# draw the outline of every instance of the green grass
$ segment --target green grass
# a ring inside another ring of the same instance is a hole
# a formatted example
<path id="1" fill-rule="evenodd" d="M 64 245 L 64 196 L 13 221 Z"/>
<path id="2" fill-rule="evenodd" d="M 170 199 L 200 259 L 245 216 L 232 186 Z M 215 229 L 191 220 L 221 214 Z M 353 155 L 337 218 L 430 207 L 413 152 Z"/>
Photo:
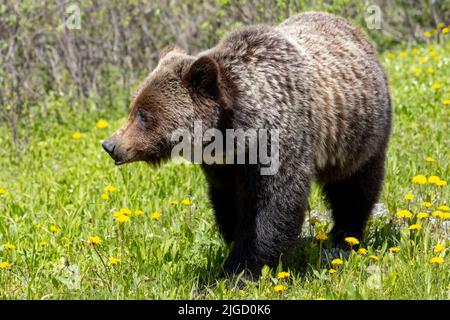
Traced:
<path id="1" fill-rule="evenodd" d="M 177 165 L 169 163 L 157 169 L 141 163 L 115 167 L 100 145 L 100 141 L 110 135 L 125 118 L 126 114 L 78 114 L 61 111 L 59 119 L 52 114 L 35 121 L 30 138 L 30 147 L 19 162 L 15 157 L 15 151 L 6 128 L 0 127 L 0 188 L 7 190 L 0 198 L 0 262 L 9 262 L 10 269 L 0 269 L 0 299 L 240 299 L 244 298 L 275 299 L 450 299 L 449 247 L 448 221 L 434 217 L 423 220 L 421 231 L 409 231 L 408 225 L 417 222 L 416 214 L 422 211 L 432 213 L 438 206 L 449 203 L 449 186 L 439 187 L 430 184 L 419 186 L 412 183 L 412 177 L 419 174 L 436 175 L 445 180 L 449 178 L 449 105 L 444 105 L 442 101 L 450 98 L 450 44 L 433 48 L 441 59 L 437 61 L 429 55 L 430 49 L 423 46 L 415 55 L 410 48 L 405 58 L 395 51 L 395 59 L 385 54 L 381 58 L 388 71 L 395 108 L 394 126 L 387 163 L 387 175 L 380 201 L 388 206 L 389 217 L 381 219 L 371 219 L 366 238 L 361 240 L 363 246 L 380 259 L 376 262 L 355 253 L 332 275 L 328 274 L 330 262 L 320 262 L 320 247 L 315 239 L 304 239 L 295 254 L 276 270 L 265 269 L 259 282 L 250 284 L 241 290 L 233 290 L 223 281 L 216 283 L 215 278 L 228 252 L 218 233 L 207 197 L 205 181 L 199 167 L 189 164 Z M 121 208 L 142 209 L 145 215 L 131 217 L 131 221 L 120 226 L 111 214 Z M 326 205 L 316 185 L 310 197 L 311 209 L 326 210 Z M 415 214 L 411 221 L 400 221 L 394 216 L 400 209 L 409 209 Z M 118 191 L 109 194 L 109 200 L 100 199 L 106 185 L 113 185 Z M 92 247 L 86 243 L 89 236 L 99 236 L 103 242 Z M 109 121 L 108 129 L 97 129 L 96 124 L 101 117 Z M 289 279 L 277 280 L 276 273 L 281 270 L 290 271 Z M 444 260 L 443 265 L 431 265 L 430 258 L 440 255 Z M 180 200 L 189 198 L 192 204 L 169 204 L 170 200 Z M 281 283 L 287 286 L 283 293 L 276 293 L 273 286 Z M 440 242 L 446 249 L 440 253 L 433 253 L 433 247 Z M 120 258 L 120 264 L 108 266 L 108 257 Z M 416 198 L 409 204 L 404 198 L 406 193 L 413 193 Z M 402 249 L 396 255 L 388 252 L 392 245 Z M 322 221 L 316 227 L 319 231 L 331 227 Z M 160 220 L 150 219 L 153 212 L 161 212 Z M 432 208 L 422 207 L 423 199 L 432 202 Z M 78 130 L 82 138 L 76 141 L 71 135 Z M 414 66 L 422 69 L 418 76 L 413 74 Z M 52 224 L 60 230 L 55 234 L 49 230 Z M 441 89 L 432 89 L 432 83 L 441 83 Z M 6 249 L 5 243 L 12 243 L 16 248 Z M 419 63 L 419 57 L 428 57 L 424 64 Z M 424 161 L 426 157 L 434 158 L 435 162 Z M 432 75 L 425 70 L 430 67 L 434 68 Z"/>

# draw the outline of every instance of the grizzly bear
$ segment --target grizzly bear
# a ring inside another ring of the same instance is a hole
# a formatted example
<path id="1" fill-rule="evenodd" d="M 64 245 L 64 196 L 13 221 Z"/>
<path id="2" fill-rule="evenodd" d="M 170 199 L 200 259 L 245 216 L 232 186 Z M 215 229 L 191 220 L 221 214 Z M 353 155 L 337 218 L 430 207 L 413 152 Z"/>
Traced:
<path id="1" fill-rule="evenodd" d="M 330 233 L 337 242 L 346 236 L 361 237 L 368 217 L 379 196 L 384 176 L 385 155 L 391 128 L 391 102 L 386 75 L 378 60 L 376 51 L 361 31 L 342 18 L 319 12 L 307 12 L 292 17 L 276 27 L 261 25 L 243 27 L 229 34 L 213 48 L 192 56 L 175 46 L 169 46 L 161 51 L 158 65 L 142 83 L 132 98 L 130 115 L 127 123 L 102 145 L 117 165 L 137 161 L 157 163 L 169 158 L 176 142 L 171 140 L 171 134 L 181 127 L 192 131 L 196 121 L 201 121 L 203 128 L 212 128 L 224 132 L 229 129 L 272 129 L 278 131 L 278 171 L 274 174 L 261 174 L 261 163 L 245 164 L 215 163 L 201 164 L 209 186 L 209 196 L 218 227 L 224 239 L 231 246 L 231 252 L 224 265 L 224 273 L 229 274 L 243 273 L 249 276 L 258 276 L 263 265 L 276 266 L 280 258 L 291 250 L 298 239 L 313 178 L 321 185 L 332 210 L 334 225 Z"/>

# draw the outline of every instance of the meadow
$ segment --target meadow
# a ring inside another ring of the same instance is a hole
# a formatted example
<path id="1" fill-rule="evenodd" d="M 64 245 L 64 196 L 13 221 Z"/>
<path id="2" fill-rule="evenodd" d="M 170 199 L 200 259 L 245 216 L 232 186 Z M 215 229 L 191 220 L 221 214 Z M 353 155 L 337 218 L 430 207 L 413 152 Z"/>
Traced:
<path id="1" fill-rule="evenodd" d="M 388 154 L 387 173 L 380 202 L 387 210 L 384 215 L 371 218 L 364 239 L 349 239 L 347 252 L 330 251 L 326 233 L 331 227 L 329 220 L 312 218 L 307 211 L 303 236 L 296 251 L 275 269 L 264 268 L 261 280 L 235 290 L 225 280 L 215 281 L 228 251 L 216 228 L 212 210 L 207 200 L 205 179 L 197 165 L 168 163 L 158 168 L 140 162 L 116 168 L 101 147 L 101 141 L 109 136 L 126 118 L 127 112 L 71 112 L 62 99 L 48 99 L 54 105 L 49 114 L 34 118 L 28 149 L 18 159 L 7 127 L 0 127 L 0 299 L 391 299 L 450 299 L 449 239 L 450 225 L 449 171 L 450 129 L 450 40 L 447 33 L 445 44 L 434 43 L 382 53 L 380 58 L 388 73 L 394 106 L 394 125 Z M 310 208 L 322 213 L 328 208 L 316 184 L 310 195 Z"/>

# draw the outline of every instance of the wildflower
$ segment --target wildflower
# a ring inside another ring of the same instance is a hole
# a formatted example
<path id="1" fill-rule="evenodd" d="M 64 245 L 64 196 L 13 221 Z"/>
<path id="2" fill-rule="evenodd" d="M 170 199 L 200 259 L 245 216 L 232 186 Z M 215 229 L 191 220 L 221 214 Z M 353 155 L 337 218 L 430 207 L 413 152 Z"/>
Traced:
<path id="1" fill-rule="evenodd" d="M 404 219 L 408 219 L 412 217 L 412 213 L 410 211 L 406 210 L 402 210 L 400 211 L 395 215 L 399 218 Z"/>
<path id="2" fill-rule="evenodd" d="M 447 220 L 450 219 L 450 212 L 444 212 L 443 215 L 443 220 Z"/>
<path id="3" fill-rule="evenodd" d="M 80 132 L 76 132 L 72 134 L 72 138 L 76 140 L 80 139 L 81 138 L 81 134 Z"/>
<path id="4" fill-rule="evenodd" d="M 424 201 L 423 203 L 422 201 L 422 205 L 427 208 L 431 207 L 432 203 L 431 205 L 431 202 Z"/>
<path id="5" fill-rule="evenodd" d="M 378 261 L 380 259 L 378 257 L 374 255 L 370 255 L 368 258 L 374 262 Z"/>
<path id="6" fill-rule="evenodd" d="M 410 201 L 414 199 L 414 195 L 410 193 L 409 193 L 405 195 L 405 199 L 408 201 Z"/>
<path id="7" fill-rule="evenodd" d="M 135 210 L 134 213 L 136 216 L 140 216 L 144 214 L 144 211 L 140 210 Z"/>
<path id="8" fill-rule="evenodd" d="M 367 254 L 368 253 L 367 249 L 363 248 L 359 248 L 357 252 L 359 254 L 363 256 Z"/>
<path id="9" fill-rule="evenodd" d="M 89 236 L 87 240 L 87 244 L 89 245 L 96 246 L 94 245 L 99 245 L 103 242 L 102 241 L 98 236 Z"/>
<path id="10" fill-rule="evenodd" d="M 420 219 L 425 219 L 429 217 L 429 214 L 424 212 L 421 212 L 417 214 L 417 218 Z"/>
<path id="11" fill-rule="evenodd" d="M 402 51 L 401 53 L 400 51 L 400 56 L 402 57 L 406 57 L 407 56 L 407 52 L 406 51 Z"/>
<path id="12" fill-rule="evenodd" d="M 2 188 L 0 188 L 0 195 L 2 195 L 6 193 L 6 190 Z"/>
<path id="13" fill-rule="evenodd" d="M 450 103 L 450 99 L 444 99 L 443 101 L 442 99 L 442 104 L 447 105 L 449 105 Z"/>
<path id="14" fill-rule="evenodd" d="M 124 214 L 121 214 L 116 217 L 116 222 L 120 223 L 121 224 L 126 223 L 130 221 L 130 217 Z"/>
<path id="15" fill-rule="evenodd" d="M 162 215 L 158 212 L 153 212 L 151 215 L 151 219 L 156 221 L 160 220 L 161 216 Z"/>
<path id="16" fill-rule="evenodd" d="M 312 225 L 313 226 L 320 222 L 320 220 L 314 217 L 308 219 L 308 223 Z"/>
<path id="17" fill-rule="evenodd" d="M 279 272 L 277 276 L 279 278 L 277 279 L 281 279 L 288 278 L 290 276 L 289 272 Z"/>
<path id="18" fill-rule="evenodd" d="M 412 182 L 418 184 L 422 185 L 427 183 L 427 178 L 423 175 L 417 175 L 413 177 Z"/>
<path id="19" fill-rule="evenodd" d="M 357 245 L 359 244 L 359 240 L 357 238 L 353 237 L 346 237 L 345 240 L 350 246 Z"/>
<path id="20" fill-rule="evenodd" d="M 338 271 L 332 268 L 331 267 L 328 271 L 329 274 L 333 274 L 337 272 Z"/>
<path id="21" fill-rule="evenodd" d="M 338 258 L 334 259 L 331 261 L 332 266 L 333 265 L 341 265 L 343 264 L 343 260 L 342 260 Z"/>
<path id="22" fill-rule="evenodd" d="M 169 204 L 174 205 L 178 205 L 178 201 L 176 200 L 171 200 L 170 199 Z"/>
<path id="23" fill-rule="evenodd" d="M 433 212 L 432 211 L 432 216 L 440 219 L 444 219 L 444 213 L 441 211 L 437 210 Z"/>
<path id="24" fill-rule="evenodd" d="M 436 184 L 439 180 L 440 182 L 440 178 L 437 176 L 430 176 L 428 179 L 428 183 L 432 184 Z"/>
<path id="25" fill-rule="evenodd" d="M 440 61 L 441 59 L 441 57 L 439 56 L 437 56 L 435 57 L 434 58 L 435 61 Z"/>
<path id="26" fill-rule="evenodd" d="M 439 265 L 443 264 L 444 260 L 442 257 L 436 257 L 438 256 L 431 258 L 430 263 L 434 265 Z"/>
<path id="27" fill-rule="evenodd" d="M 418 75 L 421 71 L 421 69 L 416 67 L 414 67 L 413 70 L 414 75 Z"/>
<path id="28" fill-rule="evenodd" d="M 438 23 L 438 27 L 442 29 L 442 28 L 446 26 L 445 25 L 443 22 L 439 22 L 441 23 Z"/>
<path id="29" fill-rule="evenodd" d="M 424 64 L 426 62 L 426 58 L 425 57 L 421 57 L 419 60 L 420 65 L 421 64 Z"/>
<path id="30" fill-rule="evenodd" d="M 429 52 L 429 54 L 431 57 L 436 56 L 436 52 L 432 50 L 432 51 Z"/>
<path id="31" fill-rule="evenodd" d="M 433 252 L 436 253 L 441 253 L 444 249 L 445 251 L 445 247 L 443 245 L 439 244 L 438 244 L 434 247 Z"/>
<path id="32" fill-rule="evenodd" d="M 50 229 L 50 231 L 54 234 L 56 234 L 60 232 L 60 230 L 57 226 L 53 225 L 51 225 L 49 229 Z"/>
<path id="33" fill-rule="evenodd" d="M 322 297 L 318 297 L 318 298 L 313 299 L 315 300 L 326 300 L 326 299 Z"/>
<path id="34" fill-rule="evenodd" d="M 108 262 L 109 265 L 113 266 L 118 264 L 121 260 L 118 258 L 113 257 L 109 257 Z"/>
<path id="35" fill-rule="evenodd" d="M 46 241 L 40 241 L 38 244 L 39 247 L 43 247 L 48 245 L 48 242 Z"/>
<path id="36" fill-rule="evenodd" d="M 102 193 L 101 195 L 101 199 L 104 200 L 108 200 L 109 199 L 109 195 L 106 193 Z"/>
<path id="37" fill-rule="evenodd" d="M 130 209 L 126 208 L 122 208 L 118 211 L 123 215 L 125 215 L 129 216 L 133 213 L 132 212 Z"/>
<path id="38" fill-rule="evenodd" d="M 438 186 L 442 187 L 447 185 L 447 181 L 444 180 L 440 180 L 434 184 L 436 184 L 436 186 Z"/>
<path id="39" fill-rule="evenodd" d="M 285 289 L 286 291 L 286 286 L 282 285 L 278 285 L 274 287 L 274 291 L 278 293 L 280 293 L 284 291 Z"/>
<path id="40" fill-rule="evenodd" d="M 434 83 L 433 85 L 432 83 L 432 88 L 437 90 L 441 88 L 441 84 L 439 83 Z"/>
<path id="41" fill-rule="evenodd" d="M 190 205 L 191 203 L 192 202 L 188 199 L 186 198 L 184 199 L 180 202 L 184 205 Z"/>
<path id="42" fill-rule="evenodd" d="M 396 253 L 400 252 L 401 249 L 398 247 L 391 247 L 390 249 L 389 247 L 389 252 L 392 253 Z"/>
<path id="43" fill-rule="evenodd" d="M 430 67 L 428 68 L 427 69 L 427 73 L 431 74 L 434 73 L 434 69 Z"/>
<path id="44" fill-rule="evenodd" d="M 98 121 L 97 124 L 97 128 L 102 129 L 104 129 L 108 127 L 108 122 L 106 120 L 102 119 Z"/>
<path id="45" fill-rule="evenodd" d="M 396 55 L 392 53 L 388 53 L 387 56 L 389 59 L 393 59 L 397 56 Z"/>
<path id="46" fill-rule="evenodd" d="M 423 37 L 430 38 L 431 37 L 431 33 L 429 31 L 425 31 L 423 35 L 425 36 Z"/>
<path id="47" fill-rule="evenodd" d="M 415 55 L 416 54 L 420 51 L 416 48 L 413 48 L 412 51 Z"/>
<path id="48" fill-rule="evenodd" d="M 328 238 L 327 234 L 326 234 L 323 232 L 318 232 L 317 236 L 316 234 L 316 239 L 320 241 L 326 241 Z"/>
<path id="49" fill-rule="evenodd" d="M 0 262 L 0 269 L 5 270 L 11 269 L 11 265 L 7 262 Z"/>
<path id="50" fill-rule="evenodd" d="M 450 207 L 449 207 L 445 205 L 442 205 L 437 208 L 437 209 L 441 211 L 450 211 Z"/>
<path id="51" fill-rule="evenodd" d="M 449 32 L 449 28 L 447 27 L 442 29 L 442 34 L 447 34 Z"/>
<path id="52" fill-rule="evenodd" d="M 104 187 L 105 192 L 110 192 L 112 193 L 117 191 L 117 190 L 114 186 L 110 185 L 108 185 Z"/>
<path id="53" fill-rule="evenodd" d="M 12 250 L 16 249 L 16 246 L 13 244 L 9 243 L 5 243 L 3 246 L 3 248 L 8 250 Z"/>
<path id="54" fill-rule="evenodd" d="M 419 231 L 422 227 L 421 224 L 414 224 L 410 225 L 408 229 L 411 230 L 415 230 Z"/>

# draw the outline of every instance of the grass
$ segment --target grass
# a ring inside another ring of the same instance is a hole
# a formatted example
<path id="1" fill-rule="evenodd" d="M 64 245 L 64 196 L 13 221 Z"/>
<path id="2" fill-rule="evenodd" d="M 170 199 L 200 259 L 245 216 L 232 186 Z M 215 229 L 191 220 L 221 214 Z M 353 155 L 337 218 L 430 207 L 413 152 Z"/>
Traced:
<path id="1" fill-rule="evenodd" d="M 444 181 L 449 177 L 449 106 L 442 101 L 450 98 L 450 42 L 444 46 L 438 45 L 383 54 L 381 59 L 389 74 L 395 109 L 394 128 L 388 155 L 386 180 L 380 201 L 388 207 L 388 217 L 371 219 L 365 239 L 359 239 L 368 252 L 365 256 L 355 253 L 342 257 L 343 265 L 332 266 L 331 261 L 321 261 L 320 254 L 328 245 L 311 237 L 303 239 L 300 247 L 285 264 L 274 270 L 265 268 L 261 280 L 240 290 L 230 290 L 224 281 L 214 282 L 228 251 L 218 233 L 206 195 L 205 182 L 200 169 L 194 165 L 169 163 L 158 169 L 139 163 L 115 168 L 99 143 L 124 121 L 125 114 L 96 114 L 62 112 L 60 117 L 48 116 L 35 121 L 28 150 L 18 162 L 6 128 L 0 126 L 0 187 L 5 191 L 0 196 L 0 298 L 5 299 L 315 299 L 450 299 L 449 244 L 449 215 L 441 212 L 441 218 L 431 215 L 440 205 L 449 204 L 449 186 L 421 185 L 411 183 L 415 175 L 438 176 Z M 311 209 L 326 210 L 326 205 L 318 187 L 314 186 L 310 199 Z M 142 215 L 131 214 L 129 222 L 118 223 L 112 214 L 122 208 L 144 211 Z M 314 237 L 319 230 L 327 230 L 331 225 L 321 220 L 314 226 L 306 225 Z M 395 214 L 404 208 L 414 213 L 411 219 L 398 219 Z M 104 129 L 96 128 L 99 118 L 106 118 L 110 125 Z M 88 244 L 88 237 L 99 237 L 101 244 Z M 290 271 L 286 279 L 277 279 L 278 271 Z M 435 256 L 443 258 L 443 264 L 433 264 L 429 261 Z M 431 217 L 421 220 L 417 219 L 418 212 L 427 212 Z M 432 252 L 438 243 L 446 247 L 441 253 Z M 421 224 L 421 230 L 409 230 L 409 224 Z M 389 247 L 400 247 L 399 253 L 389 253 Z M 114 265 L 109 264 L 109 257 L 121 259 Z M 109 184 L 117 190 L 108 193 L 104 189 Z M 415 195 L 413 201 L 404 200 L 407 193 Z M 433 203 L 428 209 L 421 204 L 424 200 Z M 80 139 L 73 139 L 73 132 L 81 132 Z M 284 285 L 279 293 L 274 291 L 275 285 Z M 369 255 L 375 255 L 379 261 L 370 260 Z M 431 88 L 436 82 L 441 85 L 439 89 Z M 330 275 L 329 268 L 334 268 L 337 272 Z M 104 193 L 108 194 L 108 200 L 101 199 Z M 179 204 L 170 204 L 170 200 L 177 200 Z M 180 202 L 189 198 L 190 204 Z M 436 61 L 433 51 L 441 59 Z M 430 156 L 434 161 L 425 161 Z"/>

